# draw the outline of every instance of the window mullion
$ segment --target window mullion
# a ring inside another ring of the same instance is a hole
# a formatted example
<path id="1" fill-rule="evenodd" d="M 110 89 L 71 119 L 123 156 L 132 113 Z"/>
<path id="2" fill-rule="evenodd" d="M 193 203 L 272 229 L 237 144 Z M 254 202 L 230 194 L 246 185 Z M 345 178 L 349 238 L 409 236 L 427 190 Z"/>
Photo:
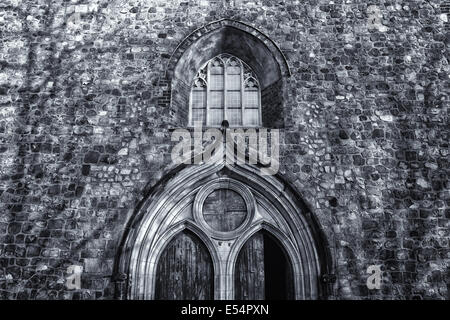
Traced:
<path id="1" fill-rule="evenodd" d="M 244 79 L 244 67 L 241 62 L 240 68 L 241 84 L 240 100 L 241 104 L 241 125 L 244 126 L 244 92 L 245 88 Z"/>
<path id="2" fill-rule="evenodd" d="M 258 98 L 257 104 L 258 106 L 258 118 L 259 126 L 262 126 L 262 115 L 261 98 L 261 88 L 259 84 L 260 83 L 257 83 L 258 87 L 257 86 Z"/>
<path id="3" fill-rule="evenodd" d="M 209 111 L 210 107 L 208 102 L 210 97 L 210 64 L 208 61 L 207 70 L 207 76 L 206 87 L 206 105 L 205 112 L 206 112 L 205 119 L 205 123 L 207 127 L 209 124 Z"/>
<path id="4" fill-rule="evenodd" d="M 192 106 L 193 102 L 193 96 L 194 88 L 193 90 L 191 86 L 191 89 L 189 95 L 189 108 L 188 123 L 191 125 L 193 125 L 192 118 L 193 110 Z"/>
<path id="5" fill-rule="evenodd" d="M 223 100 L 224 104 L 223 109 L 223 122 L 224 120 L 228 120 L 227 117 L 227 71 L 228 67 L 224 60 L 224 69 L 223 82 L 224 80 L 223 87 Z"/>

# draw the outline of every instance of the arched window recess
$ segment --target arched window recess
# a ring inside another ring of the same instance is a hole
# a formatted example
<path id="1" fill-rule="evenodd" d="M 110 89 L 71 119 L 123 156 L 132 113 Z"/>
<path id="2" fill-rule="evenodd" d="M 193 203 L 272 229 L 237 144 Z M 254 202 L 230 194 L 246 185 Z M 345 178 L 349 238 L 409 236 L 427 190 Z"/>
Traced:
<path id="1" fill-rule="evenodd" d="M 226 119 L 231 127 L 257 127 L 261 126 L 261 94 L 260 85 L 256 75 L 248 65 L 238 58 L 229 54 L 223 53 L 213 58 L 201 67 L 194 78 L 192 83 L 190 101 L 190 115 L 189 120 L 190 126 L 194 126 L 196 123 L 201 122 L 203 126 L 212 127 L 220 127 L 223 121 Z"/>

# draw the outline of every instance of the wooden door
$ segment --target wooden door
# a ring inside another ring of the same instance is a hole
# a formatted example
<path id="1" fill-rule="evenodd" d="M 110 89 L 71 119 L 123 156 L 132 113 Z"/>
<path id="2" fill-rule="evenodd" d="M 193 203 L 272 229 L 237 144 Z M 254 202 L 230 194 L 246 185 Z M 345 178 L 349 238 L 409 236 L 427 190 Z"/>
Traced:
<path id="1" fill-rule="evenodd" d="M 214 280 L 213 267 L 212 260 L 207 248 L 198 237 L 189 231 L 186 230 L 181 232 L 171 240 L 160 256 L 157 267 L 156 278 L 155 299 L 166 300 L 197 300 L 214 299 L 214 294 L 213 288 Z"/>
<path id="2" fill-rule="evenodd" d="M 235 299 L 240 300 L 289 300 L 294 298 L 293 272 L 290 261 L 279 242 L 269 235 L 263 232 L 258 232 L 248 240 L 241 250 L 236 263 L 235 276 Z"/>
<path id="3" fill-rule="evenodd" d="M 238 257 L 235 272 L 235 297 L 239 300 L 261 300 L 265 299 L 264 266 L 264 241 L 262 233 L 257 233 L 249 239 L 241 250 Z"/>

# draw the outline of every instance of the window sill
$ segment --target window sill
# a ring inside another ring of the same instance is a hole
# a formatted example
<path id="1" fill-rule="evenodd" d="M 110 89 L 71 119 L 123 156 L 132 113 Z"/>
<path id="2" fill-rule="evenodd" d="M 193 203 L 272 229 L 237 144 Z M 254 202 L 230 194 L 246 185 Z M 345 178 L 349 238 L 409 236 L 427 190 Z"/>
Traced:
<path id="1" fill-rule="evenodd" d="M 250 129 L 254 129 L 258 131 L 262 129 L 268 130 L 271 130 L 271 128 L 267 128 L 260 126 L 231 126 L 226 129 L 241 129 L 245 130 Z M 188 130 L 188 131 L 192 132 L 197 129 L 197 130 L 199 129 L 192 126 L 188 126 L 184 127 L 175 127 L 169 128 L 170 132 L 181 129 Z M 209 129 L 222 129 L 222 126 L 214 126 L 208 125 L 210 126 L 202 126 L 200 130 L 205 131 Z"/>

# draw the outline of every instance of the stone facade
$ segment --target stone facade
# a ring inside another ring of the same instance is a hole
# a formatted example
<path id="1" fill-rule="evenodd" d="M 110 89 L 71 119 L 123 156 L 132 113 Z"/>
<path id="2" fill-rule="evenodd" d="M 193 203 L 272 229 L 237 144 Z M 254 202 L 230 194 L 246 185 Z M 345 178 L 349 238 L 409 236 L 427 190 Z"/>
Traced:
<path id="1" fill-rule="evenodd" d="M 237 21 L 257 30 L 279 47 L 288 64 L 281 81 L 268 89 L 279 93 L 269 95 L 282 118 L 268 121 L 280 129 L 281 174 L 302 198 L 326 237 L 334 266 L 332 287 L 327 299 L 448 299 L 449 257 L 449 118 L 448 6 L 439 0 L 396 1 L 328 0 L 285 1 L 259 0 L 170 0 L 98 0 L 84 1 L 2 0 L 0 11 L 0 299 L 109 299 L 121 297 L 117 283 L 123 275 L 115 272 L 127 225 L 139 206 L 175 168 L 171 160 L 171 130 L 186 126 L 188 107 L 185 96 L 172 93 L 171 73 L 177 62 L 176 52 L 189 48 L 189 36 L 195 30 L 218 20 Z M 366 285 L 367 267 L 380 264 L 384 271 L 381 289 L 369 290 Z M 81 290 L 66 289 L 67 268 L 71 265 L 83 266 Z"/>

